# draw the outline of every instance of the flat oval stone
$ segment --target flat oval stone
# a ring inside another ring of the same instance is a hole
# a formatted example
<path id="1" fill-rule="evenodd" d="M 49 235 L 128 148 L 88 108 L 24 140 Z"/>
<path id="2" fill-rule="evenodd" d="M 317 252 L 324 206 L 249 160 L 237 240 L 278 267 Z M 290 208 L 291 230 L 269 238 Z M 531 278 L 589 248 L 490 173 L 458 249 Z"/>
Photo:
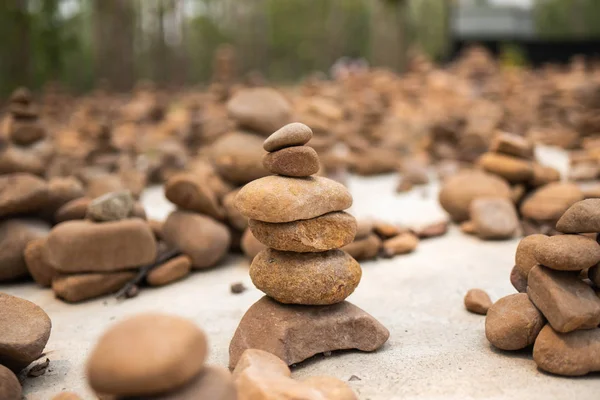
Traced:
<path id="1" fill-rule="evenodd" d="M 259 136 L 242 132 L 233 132 L 221 137 L 212 145 L 210 153 L 211 160 L 217 171 L 223 178 L 232 183 L 242 185 L 259 178 L 269 175 L 269 173 L 264 167 L 262 161 L 264 155 L 266 154 L 262 147 L 263 141 Z"/>
<path id="2" fill-rule="evenodd" d="M 556 169 L 552 167 L 548 166 L 544 166 L 537 163 L 533 163 L 533 177 L 529 183 L 532 186 L 537 188 L 554 182 L 560 181 L 561 177 L 560 172 Z"/>
<path id="3" fill-rule="evenodd" d="M 567 182 L 554 182 L 541 187 L 535 191 L 523 201 L 520 207 L 521 214 L 526 218 L 539 222 L 548 221 L 557 221 L 570 206 L 579 201 L 584 199 L 584 195 L 580 188 L 576 184 Z"/>
<path id="4" fill-rule="evenodd" d="M 195 269 L 202 269 L 211 267 L 217 264 L 227 253 L 231 240 L 231 236 L 227 227 L 223 224 L 207 216 L 191 212 L 181 211 L 176 211 L 171 213 L 165 222 L 162 230 L 165 241 L 170 245 L 178 249 L 184 254 L 190 257 L 192 261 L 192 267 Z"/>
<path id="5" fill-rule="evenodd" d="M 271 223 L 254 220 L 249 220 L 249 226 L 256 238 L 265 245 L 276 250 L 298 252 L 320 252 L 339 248 L 351 243 L 355 236 L 357 223 L 355 217 L 345 212 L 341 211 L 326 214 L 315 218 L 284 223 Z"/>
<path id="6" fill-rule="evenodd" d="M 519 220 L 516 209 L 511 199 L 505 198 L 480 197 L 471 201 L 470 210 L 470 219 L 474 224 L 476 233 L 480 238 L 488 240 L 498 240 L 512 238 L 519 227 Z"/>
<path id="7" fill-rule="evenodd" d="M 191 259 L 187 256 L 183 255 L 174 258 L 153 269 L 148 275 L 146 280 L 150 286 L 160 286 L 168 284 L 187 276 L 190 272 L 191 268 Z"/>
<path id="8" fill-rule="evenodd" d="M 42 179 L 36 176 L 25 173 L 17 173 L 0 176 L 0 217 L 5 217 L 10 215 L 19 214 L 32 213 L 41 210 L 47 203 L 49 195 L 48 184 Z"/>
<path id="9" fill-rule="evenodd" d="M 533 178 L 533 167 L 531 162 L 512 156 L 501 154 L 488 152 L 481 156 L 477 163 L 486 171 L 500 176 L 512 183 L 525 182 Z"/>
<path id="10" fill-rule="evenodd" d="M 7 400 L 22 400 L 22 388 L 20 383 L 18 379 L 12 371 L 0 364 L 0 399 Z"/>
<path id="11" fill-rule="evenodd" d="M 44 221 L 35 219 L 23 218 L 15 218 L 13 219 L 7 219 L 0 222 L 0 282 L 5 281 L 9 281 L 27 276 L 28 272 L 27 264 L 24 255 L 25 250 L 27 246 L 31 241 L 45 237 L 50 230 L 50 226 Z"/>
<path id="12" fill-rule="evenodd" d="M 87 368 L 88 383 L 98 393 L 120 396 L 131 396 L 152 395 L 177 389 L 188 383 L 202 371 L 207 353 L 207 344 L 204 332 L 190 321 L 180 317 L 156 313 L 148 313 L 135 316 L 118 323 L 109 329 L 99 340 L 88 359 Z"/>
<path id="13" fill-rule="evenodd" d="M 191 173 L 179 173 L 169 178 L 165 186 L 165 197 L 181 209 L 188 210 L 208 215 L 216 219 L 222 219 L 226 216 L 223 208 L 219 203 L 216 195 L 207 183 L 201 176 Z"/>
<path id="14" fill-rule="evenodd" d="M 229 114 L 237 123 L 241 127 L 248 128 L 259 133 L 268 135 L 290 122 L 292 111 L 291 105 L 287 99 L 275 89 L 263 87 L 261 88 L 250 88 L 237 91 L 232 97 L 227 104 L 227 110 Z"/>
<path id="15" fill-rule="evenodd" d="M 303 253 L 283 252 L 267 248 L 255 257 L 250 268 L 250 277 L 257 288 L 276 300 L 285 304 L 322 305 L 334 304 L 342 301 L 352 293 L 360 281 L 362 271 L 359 264 L 348 254 L 340 250 L 334 250 L 318 253 Z"/>
<path id="16" fill-rule="evenodd" d="M 70 273 L 79 272 L 108 272 L 138 267 L 153 262 L 156 256 L 156 242 L 152 231 L 146 221 L 136 218 L 112 222 L 96 223 L 85 221 L 68 221 L 55 226 L 48 236 L 47 243 L 48 259 L 57 271 Z"/>
<path id="17" fill-rule="evenodd" d="M 374 233 L 372 233 L 367 236 L 363 238 L 357 239 L 340 249 L 349 254 L 357 260 L 367 260 L 376 258 L 382 248 L 383 243 L 379 236 Z"/>
<path id="18" fill-rule="evenodd" d="M 49 262 L 46 253 L 46 238 L 44 237 L 30 241 L 25 248 L 23 255 L 28 271 L 36 283 L 43 287 L 50 287 L 53 279 L 59 274 Z"/>
<path id="19" fill-rule="evenodd" d="M 88 197 L 81 197 L 70 201 L 66 203 L 59 208 L 54 215 L 54 220 L 57 224 L 63 222 L 71 220 L 80 220 L 85 218 L 87 211 L 87 209 L 92 200 Z"/>
<path id="20" fill-rule="evenodd" d="M 324 177 L 293 178 L 280 176 L 268 176 L 249 183 L 240 190 L 235 199 L 235 204 L 239 211 L 248 218 L 266 222 L 280 223 L 313 218 L 331 212 L 344 210 L 352 206 L 352 198 L 346 187 L 339 183 Z"/>
<path id="21" fill-rule="evenodd" d="M 564 233 L 593 233 L 600 232 L 600 199 L 596 198 L 592 198 L 577 202 L 567 209 L 558 221 L 556 225 L 557 230 Z"/>
<path id="22" fill-rule="evenodd" d="M 35 360 L 41 355 L 49 338 L 52 326 L 50 318 L 40 307 L 33 303 L 23 299 L 0 292 L 0 333 L 0 364 L 18 372 Z"/>
<path id="23" fill-rule="evenodd" d="M 309 142 L 313 135 L 311 128 L 304 124 L 296 122 L 285 125 L 272 134 L 264 141 L 263 145 L 264 151 L 273 152 L 287 147 L 296 146 L 301 146 Z"/>
<path id="24" fill-rule="evenodd" d="M 114 293 L 120 290 L 125 284 L 136 276 L 136 272 L 132 271 L 119 271 L 121 272 L 99 273 L 73 274 L 55 277 L 52 282 L 52 289 L 57 297 L 71 303 L 75 303 Z"/>
<path id="25" fill-rule="evenodd" d="M 320 170 L 319 158 L 316 152 L 313 148 L 306 146 L 296 146 L 290 147 L 266 154 L 263 160 L 264 167 L 272 173 L 285 176 L 298 177 L 306 177 L 316 173 Z"/>
<path id="26" fill-rule="evenodd" d="M 577 235 L 556 235 L 548 238 L 537 243 L 534 252 L 534 256 L 538 263 L 552 269 L 568 271 L 577 271 L 589 268 L 600 262 L 600 245 L 593 239 Z"/>

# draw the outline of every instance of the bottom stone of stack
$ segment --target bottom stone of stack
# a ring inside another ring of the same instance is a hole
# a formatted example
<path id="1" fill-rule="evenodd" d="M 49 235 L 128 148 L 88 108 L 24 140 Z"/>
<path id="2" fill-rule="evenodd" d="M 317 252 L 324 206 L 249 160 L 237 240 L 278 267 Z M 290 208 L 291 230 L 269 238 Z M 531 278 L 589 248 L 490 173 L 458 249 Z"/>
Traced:
<path id="1" fill-rule="evenodd" d="M 266 296 L 250 307 L 242 319 L 231 342 L 229 352 L 229 367 L 233 370 L 245 349 L 260 349 L 276 355 L 289 365 L 295 364 L 321 353 L 338 350 L 353 349 L 364 351 L 375 351 L 383 345 L 389 337 L 389 331 L 373 317 L 361 309 L 346 301 L 328 306 L 283 305 Z"/>

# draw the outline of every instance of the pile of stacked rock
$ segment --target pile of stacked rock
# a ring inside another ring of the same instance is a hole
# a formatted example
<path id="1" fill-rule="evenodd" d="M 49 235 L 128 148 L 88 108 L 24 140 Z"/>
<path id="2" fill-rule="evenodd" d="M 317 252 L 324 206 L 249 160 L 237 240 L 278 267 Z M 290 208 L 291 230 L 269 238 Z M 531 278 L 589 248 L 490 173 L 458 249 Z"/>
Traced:
<path id="1" fill-rule="evenodd" d="M 0 398 L 4 400 L 22 400 L 22 394 L 21 385 L 15 374 L 17 374 L 41 356 L 49 339 L 52 325 L 49 317 L 40 307 L 26 300 L 3 293 L 0 294 Z"/>
<path id="2" fill-rule="evenodd" d="M 521 241 L 516 251 L 515 266 L 511 275 L 511 282 L 520 293 L 507 296 L 499 300 L 490 307 L 487 313 L 485 328 L 487 338 L 495 347 L 505 350 L 518 350 L 533 345 L 533 358 L 539 368 L 558 375 L 577 376 L 600 370 L 600 298 L 597 292 L 600 288 L 600 247 L 595 238 L 600 229 L 600 199 L 587 199 L 573 204 L 559 219 L 556 228 L 561 234 L 550 237 L 543 235 L 531 235 Z"/>
<path id="3" fill-rule="evenodd" d="M 316 354 L 335 350 L 356 348 L 370 352 L 382 346 L 389 336 L 387 329 L 365 312 L 344 300 L 358 285 L 362 272 L 359 264 L 349 255 L 339 248 L 351 242 L 356 232 L 356 220 L 343 211 L 352 205 L 352 197 L 344 186 L 327 178 L 311 176 L 320 168 L 316 151 L 304 145 L 311 139 L 311 131 L 300 124 L 289 124 L 268 137 L 263 146 L 269 152 L 264 161 L 269 170 L 277 175 L 264 177 L 247 184 L 236 195 L 235 204 L 241 213 L 249 219 L 249 226 L 254 236 L 268 247 L 255 257 L 250 268 L 250 275 L 255 285 L 267 295 L 252 306 L 243 317 L 230 345 L 230 367 L 234 368 L 245 350 L 249 348 L 261 349 L 276 355 L 289 365 L 302 361 Z"/>

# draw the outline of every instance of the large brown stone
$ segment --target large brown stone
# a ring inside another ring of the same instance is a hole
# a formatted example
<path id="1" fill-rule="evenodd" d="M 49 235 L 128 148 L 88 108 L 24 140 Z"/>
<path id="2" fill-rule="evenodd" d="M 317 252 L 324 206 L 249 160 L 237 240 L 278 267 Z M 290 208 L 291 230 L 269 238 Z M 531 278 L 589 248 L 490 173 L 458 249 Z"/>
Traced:
<path id="1" fill-rule="evenodd" d="M 480 238 L 488 240 L 495 240 L 508 239 L 514 236 L 520 225 L 518 216 L 514 204 L 510 199 L 504 198 L 478 197 L 472 201 L 470 207 L 470 220 L 473 222 L 476 233 Z"/>
<path id="2" fill-rule="evenodd" d="M 0 399 L 7 400 L 22 400 L 22 390 L 21 385 L 18 379 L 13 372 L 4 366 L 0 365 Z"/>
<path id="3" fill-rule="evenodd" d="M 48 234 L 50 227 L 46 222 L 35 219 L 30 219 L 21 218 L 17 219 L 8 219 L 0 222 L 0 282 L 22 278 L 28 275 L 28 269 L 24 254 L 26 247 L 32 241 L 44 237 Z"/>
<path id="4" fill-rule="evenodd" d="M 344 210 L 352 206 L 352 198 L 346 187 L 332 180 L 322 177 L 293 178 L 280 176 L 268 176 L 249 183 L 240 190 L 235 200 L 235 204 L 239 211 L 248 218 L 266 222 L 281 223 L 314 218 L 330 212 Z"/>
<path id="5" fill-rule="evenodd" d="M 254 236 L 265 245 L 276 250 L 298 252 L 320 252 L 343 247 L 354 239 L 357 224 L 355 218 L 346 212 L 341 211 L 330 213 L 314 218 L 283 223 L 271 223 L 254 220 L 249 220 L 249 226 Z"/>
<path id="6" fill-rule="evenodd" d="M 138 396 L 153 395 L 178 389 L 190 382 L 202 371 L 207 353 L 207 342 L 204 332 L 192 322 L 180 317 L 156 313 L 146 313 L 125 319 L 108 329 L 99 340 L 88 359 L 87 366 L 88 383 L 98 393 L 120 396 Z"/>
<path id="7" fill-rule="evenodd" d="M 272 173 L 292 177 L 306 177 L 315 174 L 319 171 L 320 167 L 319 159 L 318 155 L 314 149 L 308 146 L 293 146 L 270 153 L 266 154 L 263 160 L 264 167 Z"/>
<path id="8" fill-rule="evenodd" d="M 180 209 L 192 211 L 208 215 L 216 219 L 222 220 L 225 216 L 225 212 L 216 195 L 201 176 L 185 172 L 174 175 L 170 177 L 165 186 L 165 195 L 167 199 L 179 207 Z"/>
<path id="9" fill-rule="evenodd" d="M 231 237 L 230 233 L 226 226 L 207 216 L 195 213 L 183 211 L 176 211 L 171 213 L 165 222 L 163 228 L 163 235 L 166 242 L 170 245 L 178 249 L 184 254 L 190 257 L 192 261 L 192 268 L 197 269 L 202 269 L 211 267 L 215 265 L 226 255 L 230 245 Z"/>
<path id="10" fill-rule="evenodd" d="M 318 307 L 294 305 L 283 305 L 265 296 L 251 306 L 242 319 L 236 331 L 229 348 L 229 367 L 234 369 L 244 351 L 251 348 L 264 350 L 277 356 L 290 366 L 320 353 L 346 349 L 356 349 L 364 351 L 375 351 L 383 345 L 389 337 L 389 331 L 374 318 L 359 308 L 348 302 L 342 302 L 334 305 Z"/>
<path id="11" fill-rule="evenodd" d="M 213 164 L 220 175 L 225 179 L 235 184 L 243 185 L 253 180 L 266 176 L 270 174 L 268 170 L 264 168 L 262 161 L 263 157 L 266 153 L 262 147 L 263 142 L 261 138 L 252 134 L 241 132 L 232 132 L 220 138 L 212 145 L 210 155 Z"/>
<path id="12" fill-rule="evenodd" d="M 52 325 L 49 317 L 41 308 L 29 301 L 0 292 L 0 346 L 0 364 L 18 372 L 40 356 L 49 338 Z"/>
<path id="13" fill-rule="evenodd" d="M 48 203 L 49 192 L 47 183 L 43 180 L 33 175 L 25 173 L 16 173 L 14 174 L 0 176 L 0 217 L 5 217 L 17 214 L 33 213 L 41 210 Z"/>
<path id="14" fill-rule="evenodd" d="M 600 299 L 591 287 L 586 284 L 578 277 L 576 273 L 564 271 L 557 271 L 537 265 L 531 270 L 528 277 L 528 287 L 527 292 L 531 300 L 547 319 L 550 325 L 557 331 L 564 333 L 579 329 L 589 329 L 597 327 L 600 323 Z"/>
<path id="15" fill-rule="evenodd" d="M 351 256 L 340 250 L 333 250 L 316 253 L 302 253 L 286 252 L 270 249 L 266 249 L 258 254 L 254 259 L 250 268 L 250 277 L 257 288 L 276 300 L 284 304 L 327 305 L 334 304 L 342 301 L 352 293 L 360 281 L 362 273 L 360 266 Z"/>
<path id="16" fill-rule="evenodd" d="M 312 130 L 307 125 L 296 122 L 285 125 L 273 133 L 264 141 L 263 146 L 264 149 L 269 152 L 273 152 L 287 147 L 296 146 L 301 146 L 309 142 L 313 135 Z"/>
<path id="17" fill-rule="evenodd" d="M 229 114 L 237 123 L 240 127 L 247 128 L 262 134 L 269 135 L 290 122 L 292 113 L 292 109 L 291 105 L 286 98 L 277 91 L 272 88 L 250 88 L 237 91 L 227 104 L 227 110 Z"/>
<path id="18" fill-rule="evenodd" d="M 533 348 L 533 358 L 539 368 L 543 370 L 554 374 L 568 376 L 581 376 L 593 372 L 600 371 L 600 328 L 563 333 L 556 332 L 550 325 L 546 325 L 539 334 Z"/>
<path id="19" fill-rule="evenodd" d="M 39 238 L 29 242 L 25 248 L 24 253 L 24 257 L 28 271 L 36 283 L 43 287 L 51 287 L 52 279 L 58 275 L 58 273 L 53 266 L 49 263 L 46 250 L 46 238 Z"/>
<path id="20" fill-rule="evenodd" d="M 539 188 L 523 201 L 520 207 L 521 214 L 526 218 L 539 222 L 551 221 L 549 222 L 557 221 L 570 206 L 584 198 L 583 193 L 576 184 L 565 182 L 557 182 L 548 184 Z"/>
<path id="21" fill-rule="evenodd" d="M 568 271 L 578 271 L 589 268 L 600 262 L 600 245 L 593 239 L 584 236 L 576 235 L 557 235 L 548 238 L 537 243 L 534 252 L 534 257 L 538 263 L 552 269 Z"/>
<path id="22" fill-rule="evenodd" d="M 523 159 L 507 155 L 495 153 L 486 153 L 478 160 L 478 164 L 486 171 L 498 175 L 512 183 L 527 182 L 533 178 L 533 167 L 531 162 Z"/>
<path id="23" fill-rule="evenodd" d="M 52 281 L 52 289 L 57 297 L 71 303 L 75 303 L 114 293 L 121 289 L 125 284 L 136 276 L 136 272 L 132 271 L 120 271 L 122 272 L 100 273 L 92 273 L 56 276 Z"/>
<path id="24" fill-rule="evenodd" d="M 579 201 L 568 208 L 558 221 L 556 225 L 557 230 L 564 233 L 595 233 L 600 232 L 600 199 L 594 198 Z"/>
<path id="25" fill-rule="evenodd" d="M 510 198 L 511 192 L 509 185 L 502 178 L 480 171 L 462 171 L 449 178 L 444 182 L 439 194 L 439 200 L 442 207 L 449 213 L 452 220 L 458 223 L 469 219 L 469 210 L 471 202 L 478 197 L 499 197 Z"/>
<path id="26" fill-rule="evenodd" d="M 138 267 L 153 262 L 156 257 L 156 242 L 149 226 L 145 221 L 137 218 L 132 218 L 114 222 L 94 223 L 87 221 L 68 221 L 55 226 L 48 236 L 47 243 L 48 260 L 58 271 L 67 273 L 88 272 L 110 272 Z"/>

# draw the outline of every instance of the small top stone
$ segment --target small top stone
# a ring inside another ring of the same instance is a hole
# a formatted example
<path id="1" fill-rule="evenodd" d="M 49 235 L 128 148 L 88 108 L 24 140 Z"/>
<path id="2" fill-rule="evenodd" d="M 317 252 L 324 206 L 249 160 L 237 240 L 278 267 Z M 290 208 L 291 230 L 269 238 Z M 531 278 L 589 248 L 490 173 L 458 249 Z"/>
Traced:
<path id="1" fill-rule="evenodd" d="M 312 138 L 313 134 L 311 128 L 304 124 L 295 122 L 284 126 L 272 134 L 264 141 L 263 148 L 270 153 L 287 147 L 304 145 Z"/>
<path id="2" fill-rule="evenodd" d="M 93 220 L 98 222 L 115 221 L 127 218 L 132 212 L 135 200 L 129 191 L 119 191 L 105 194 L 91 201 L 87 210 L 87 216 Z"/>

